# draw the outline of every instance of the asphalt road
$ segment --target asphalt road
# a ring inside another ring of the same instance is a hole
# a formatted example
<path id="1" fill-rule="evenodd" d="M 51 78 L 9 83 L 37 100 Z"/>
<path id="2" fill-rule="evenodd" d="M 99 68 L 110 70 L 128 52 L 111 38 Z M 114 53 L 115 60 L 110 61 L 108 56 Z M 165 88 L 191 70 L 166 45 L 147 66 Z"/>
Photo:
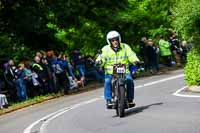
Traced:
<path id="1" fill-rule="evenodd" d="M 0 133 L 135 133 L 146 133 L 144 132 L 153 133 L 200 133 L 200 94 L 193 94 L 181 91 L 185 85 L 182 69 L 177 71 L 169 72 L 168 73 L 146 78 L 140 78 L 135 81 L 136 90 L 135 91 L 135 97 L 136 107 L 126 110 L 126 116 L 123 118 L 116 117 L 115 110 L 107 110 L 105 107 L 105 102 L 102 97 L 103 93 L 103 88 L 80 94 L 71 96 L 67 96 L 27 108 L 2 116 L 0 116 Z"/>

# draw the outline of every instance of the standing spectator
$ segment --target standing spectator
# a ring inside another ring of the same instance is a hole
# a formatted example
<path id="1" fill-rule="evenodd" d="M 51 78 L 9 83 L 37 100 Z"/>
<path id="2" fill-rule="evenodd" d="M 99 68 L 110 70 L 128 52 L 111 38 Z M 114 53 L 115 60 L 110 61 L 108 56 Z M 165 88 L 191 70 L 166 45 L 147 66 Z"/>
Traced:
<path id="1" fill-rule="evenodd" d="M 148 67 L 147 65 L 148 59 L 148 58 L 146 54 L 147 40 L 147 38 L 146 37 L 142 37 L 141 39 L 140 46 L 140 55 L 142 59 L 144 62 L 144 66 L 146 71 Z"/>
<path id="2" fill-rule="evenodd" d="M 8 86 L 8 91 L 10 96 L 10 100 L 12 101 L 16 101 L 17 99 L 16 91 L 15 80 L 15 76 L 14 72 L 16 68 L 14 64 L 14 62 L 11 58 L 9 61 L 8 59 L 8 62 L 4 64 L 4 76 L 6 83 L 7 88 Z"/>
<path id="3" fill-rule="evenodd" d="M 58 86 L 64 88 L 64 93 L 67 94 L 68 94 L 68 89 L 69 91 L 70 85 L 69 80 L 66 73 L 67 61 L 61 57 L 63 57 L 63 54 L 61 53 L 57 56 L 59 57 L 55 57 L 55 60 L 53 62 L 53 67 L 55 74 L 57 78 L 58 84 Z"/>
<path id="4" fill-rule="evenodd" d="M 187 58 L 188 46 L 187 48 L 187 43 L 184 39 L 184 42 L 183 40 L 180 48 L 181 52 L 181 59 L 182 63 L 186 63 Z"/>
<path id="5" fill-rule="evenodd" d="M 26 76 L 24 69 L 24 65 L 25 64 L 21 63 L 17 66 L 19 67 L 15 70 L 16 80 L 15 80 L 17 92 L 18 99 L 19 101 L 23 101 L 28 99 L 26 88 L 25 78 Z"/>
<path id="6" fill-rule="evenodd" d="M 163 36 L 161 36 L 159 41 L 160 55 L 164 62 L 164 64 L 168 65 L 166 66 L 171 66 L 171 58 L 170 43 L 167 41 L 165 41 Z"/>
<path id="7" fill-rule="evenodd" d="M 153 65 L 155 70 L 156 70 L 156 74 L 160 74 L 161 72 L 160 73 L 159 59 L 159 54 L 160 50 L 158 45 L 156 45 L 152 42 L 153 43 L 154 55 Z"/>
<path id="8" fill-rule="evenodd" d="M 51 75 L 49 78 L 49 81 L 50 89 L 51 87 L 54 93 L 58 92 L 57 80 L 54 69 L 54 65 L 53 62 L 57 60 L 56 59 L 55 57 L 56 57 L 53 50 L 51 50 L 47 52 L 47 57 L 46 57 L 48 64 L 50 68 L 50 74 L 51 72 L 50 76 Z"/>
<path id="9" fill-rule="evenodd" d="M 31 70 L 31 62 L 29 61 L 25 61 L 24 64 L 24 70 L 26 77 L 24 78 L 26 82 L 27 93 L 28 97 L 33 97 L 34 95 L 33 94 L 34 90 L 33 79 L 32 81 L 33 75 L 33 74 Z"/>
<path id="10" fill-rule="evenodd" d="M 73 80 L 77 81 L 77 79 L 74 73 L 74 69 L 71 63 L 70 62 L 70 61 L 67 55 L 64 55 L 64 58 L 67 62 L 67 70 L 68 76 L 69 76 L 73 78 Z"/>
<path id="11" fill-rule="evenodd" d="M 85 70 L 86 72 L 85 67 L 85 62 L 84 57 L 81 53 L 79 49 L 75 49 L 72 53 L 71 57 L 72 55 L 72 59 L 73 65 L 74 65 L 76 70 L 78 70 L 78 73 L 79 71 L 81 81 L 85 81 Z"/>
<path id="12" fill-rule="evenodd" d="M 42 66 L 40 57 L 36 56 L 35 55 L 34 61 L 32 65 L 32 72 L 34 73 L 32 77 L 32 79 L 34 87 L 35 88 L 33 93 L 35 94 L 33 95 L 39 95 L 43 94 L 44 90 L 43 90 L 45 86 L 44 83 L 43 78 L 44 80 L 44 68 Z"/>
<path id="13" fill-rule="evenodd" d="M 46 94 L 52 92 L 54 92 L 55 89 L 53 85 L 52 74 L 53 70 L 51 66 L 48 62 L 46 56 L 43 56 L 41 60 L 41 64 L 44 70 L 43 69 L 44 73 L 43 80 L 45 88 L 44 93 Z"/>
<path id="14" fill-rule="evenodd" d="M 148 66 L 150 70 L 151 73 L 154 74 L 159 72 L 158 56 L 158 48 L 156 46 L 155 47 L 153 42 L 152 39 L 148 39 L 148 44 L 146 48 L 146 54 L 148 58 Z"/>
<path id="15" fill-rule="evenodd" d="M 55 59 L 54 60 L 55 55 L 53 50 L 51 50 L 47 52 L 47 57 L 46 58 L 49 64 L 52 65 L 52 63 Z"/>
<path id="16" fill-rule="evenodd" d="M 178 66 L 182 65 L 181 64 L 180 53 L 180 49 L 178 39 L 176 37 L 176 32 L 173 32 L 171 38 L 170 36 L 171 50 L 172 52 L 174 57 L 175 57 L 177 65 Z"/>

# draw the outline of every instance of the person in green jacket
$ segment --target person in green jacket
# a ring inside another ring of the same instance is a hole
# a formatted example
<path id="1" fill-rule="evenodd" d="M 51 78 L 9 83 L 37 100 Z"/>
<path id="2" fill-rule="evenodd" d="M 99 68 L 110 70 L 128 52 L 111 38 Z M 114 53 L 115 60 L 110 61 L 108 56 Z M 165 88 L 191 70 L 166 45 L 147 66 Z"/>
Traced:
<path id="1" fill-rule="evenodd" d="M 167 66 L 171 66 L 171 56 L 170 43 L 168 41 L 164 40 L 163 36 L 162 35 L 159 41 L 160 55 L 162 59 L 163 57 L 164 62 Z"/>
<path id="2" fill-rule="evenodd" d="M 126 72 L 127 90 L 127 98 L 130 106 L 134 106 L 136 104 L 133 102 L 134 96 L 134 87 L 133 80 L 130 74 L 128 67 L 129 63 L 133 63 L 139 62 L 139 60 L 135 53 L 132 50 L 129 45 L 126 44 L 121 42 L 121 38 L 120 34 L 116 31 L 110 31 L 107 35 L 107 41 L 108 45 L 104 46 L 101 51 L 103 52 L 97 57 L 96 62 L 101 62 L 101 64 L 104 68 L 105 72 L 104 94 L 104 96 L 107 102 L 107 108 L 109 108 L 113 106 L 112 100 L 111 81 L 112 79 L 113 65 L 118 63 L 125 64 L 127 68 L 126 67 Z"/>

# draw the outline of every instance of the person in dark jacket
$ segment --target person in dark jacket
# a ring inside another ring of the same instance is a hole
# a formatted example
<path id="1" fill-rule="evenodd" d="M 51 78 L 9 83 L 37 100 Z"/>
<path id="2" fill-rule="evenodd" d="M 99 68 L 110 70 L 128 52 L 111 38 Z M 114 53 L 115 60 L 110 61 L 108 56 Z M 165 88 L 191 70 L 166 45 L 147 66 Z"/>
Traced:
<path id="1" fill-rule="evenodd" d="M 186 63 L 187 59 L 187 53 L 189 48 L 187 46 L 187 42 L 186 41 L 182 41 L 181 48 L 180 46 L 181 54 L 181 59 L 182 63 Z"/>
<path id="2" fill-rule="evenodd" d="M 63 59 L 63 54 L 61 53 L 57 56 L 59 57 L 54 57 L 55 59 L 53 62 L 53 67 L 55 74 L 57 78 L 59 89 L 61 86 L 64 90 L 64 93 L 67 94 L 68 94 L 68 93 L 70 86 L 69 80 L 66 72 L 67 72 L 66 70 L 68 63 L 66 59 L 64 57 Z"/>
<path id="3" fill-rule="evenodd" d="M 18 101 L 23 101 L 28 99 L 26 87 L 26 84 L 25 79 L 26 75 L 24 69 L 24 65 L 25 64 L 21 63 L 17 66 L 19 67 L 15 70 L 15 78 L 16 78 L 15 82 L 17 91 Z"/>
<path id="4" fill-rule="evenodd" d="M 13 60 L 11 59 L 9 60 L 4 65 L 4 78 L 6 82 L 6 86 L 8 89 L 9 94 L 10 96 L 10 100 L 13 101 L 17 101 L 17 98 L 16 91 L 17 93 L 16 89 L 15 80 L 15 76 L 14 72 L 16 68 L 16 67 Z"/>
<path id="5" fill-rule="evenodd" d="M 171 50 L 176 60 L 177 66 L 180 66 L 181 65 L 181 61 L 180 56 L 181 52 L 180 54 L 181 50 L 180 52 L 179 42 L 176 36 L 176 32 L 173 32 L 171 37 L 170 38 Z"/>
<path id="6" fill-rule="evenodd" d="M 79 49 L 75 49 L 72 53 L 71 55 L 72 57 L 72 61 L 74 66 L 77 71 L 78 69 L 78 73 L 79 71 L 81 81 L 85 81 L 85 76 L 86 70 L 85 65 L 85 61 L 84 57 L 81 53 Z"/>
<path id="7" fill-rule="evenodd" d="M 45 79 L 44 81 L 45 77 L 45 72 L 41 62 L 41 58 L 39 56 L 35 56 L 34 61 L 32 64 L 32 68 L 31 69 L 34 74 L 33 77 L 33 84 L 35 89 L 34 90 L 34 95 L 42 95 L 44 93 L 45 83 Z"/>
<path id="8" fill-rule="evenodd" d="M 146 71 L 148 68 L 148 58 L 146 54 L 147 42 L 147 38 L 146 37 L 142 37 L 140 43 L 139 51 L 140 49 L 139 53 L 140 51 L 140 55 L 142 59 L 144 62 L 144 67 Z"/>
<path id="9" fill-rule="evenodd" d="M 148 58 L 148 65 L 151 73 L 154 74 L 159 72 L 159 67 L 158 58 L 159 48 L 155 46 L 152 40 L 153 39 L 148 39 L 148 44 L 146 48 L 146 54 Z"/>

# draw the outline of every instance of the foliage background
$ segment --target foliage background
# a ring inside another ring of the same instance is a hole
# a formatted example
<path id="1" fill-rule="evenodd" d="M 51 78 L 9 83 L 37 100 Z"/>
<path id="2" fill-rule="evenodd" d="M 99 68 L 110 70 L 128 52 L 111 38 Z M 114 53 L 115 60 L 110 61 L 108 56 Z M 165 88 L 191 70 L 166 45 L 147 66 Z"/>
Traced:
<path id="1" fill-rule="evenodd" d="M 83 53 L 94 55 L 102 46 L 106 45 L 106 41 L 105 37 L 108 31 L 112 30 L 116 30 L 120 32 L 122 36 L 122 41 L 131 45 L 131 46 L 137 53 L 141 37 L 146 36 L 154 39 L 156 43 L 160 35 L 164 35 L 168 39 L 170 32 L 174 30 L 181 34 L 183 38 L 187 40 L 190 39 L 194 45 L 195 50 L 199 51 L 200 47 L 198 44 L 199 40 L 200 22 L 200 4 L 199 0 L 132 0 L 114 0 L 110 1 L 106 0 L 55 0 L 0 0 L 0 61 L 3 62 L 9 58 L 14 58 L 17 62 L 26 58 L 32 59 L 36 51 L 45 50 L 62 51 L 69 54 L 73 48 L 80 48 Z M 196 70 L 192 68 L 192 61 L 188 61 L 186 68 L 186 78 L 189 82 L 189 77 L 192 72 L 188 73 L 188 69 Z M 198 52 L 193 52 L 188 56 L 199 56 Z M 191 84 L 197 84 L 197 82 L 187 83 Z"/>
<path id="2" fill-rule="evenodd" d="M 173 14 L 175 18 L 174 22 L 173 20 L 173 25 L 175 29 L 181 32 L 183 36 L 183 39 L 188 40 L 189 40 L 188 43 L 190 43 L 193 45 L 193 49 L 192 50 L 188 55 L 188 60 L 185 69 L 185 78 L 187 82 L 188 85 L 200 85 L 200 43 L 199 45 L 200 39 L 200 1 L 198 0 L 193 0 L 189 1 L 185 0 L 180 0 L 176 6 L 173 10 Z"/>
<path id="3" fill-rule="evenodd" d="M 27 1 L 19 0 L 1 0 L 0 5 L 0 30 L 1 56 L 8 56 L 18 58 L 24 57 L 23 52 L 26 56 L 26 52 L 32 51 L 53 49 L 57 51 L 65 51 L 69 52 L 75 48 L 79 48 L 87 54 L 93 54 L 106 43 L 105 36 L 107 32 L 114 29 L 121 33 L 123 41 L 135 47 L 138 45 L 141 37 L 146 35 L 154 37 L 159 34 L 166 33 L 166 29 L 170 28 L 170 18 L 167 16 L 170 14 L 169 10 L 173 2 L 170 0 L 165 1 L 159 0 L 120 0 L 122 1 L 114 0 L 110 1 L 104 0 L 96 0 L 92 1 L 86 0 L 55 0 L 57 1 L 49 0 L 31 0 Z M 15 52 L 11 52 L 16 48 L 18 48 Z"/>

